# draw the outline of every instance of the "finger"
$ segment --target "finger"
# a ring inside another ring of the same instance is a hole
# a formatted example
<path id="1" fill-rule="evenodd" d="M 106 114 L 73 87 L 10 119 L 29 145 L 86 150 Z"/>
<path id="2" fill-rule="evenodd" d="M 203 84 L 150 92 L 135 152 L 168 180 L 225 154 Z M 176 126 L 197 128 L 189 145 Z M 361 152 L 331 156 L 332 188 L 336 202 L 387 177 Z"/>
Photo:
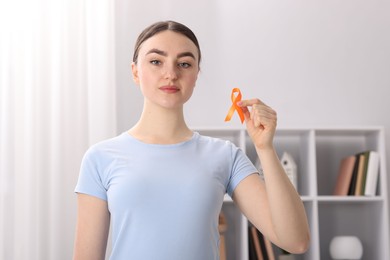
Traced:
<path id="1" fill-rule="evenodd" d="M 264 103 L 260 101 L 260 100 L 256 98 L 257 99 L 252 99 L 242 100 L 237 103 L 237 105 L 241 107 L 252 106 L 256 104 L 264 104 Z"/>
<path id="2" fill-rule="evenodd" d="M 264 115 L 268 115 L 266 114 L 272 115 L 277 113 L 272 109 L 272 108 L 268 106 L 263 103 L 261 104 L 255 104 L 252 106 L 252 110 L 254 113 L 258 113 Z"/>
<path id="3" fill-rule="evenodd" d="M 276 121 L 277 116 L 275 111 L 271 108 L 265 105 L 255 105 L 252 107 L 251 114 L 251 119 L 252 119 L 255 126 L 257 127 L 261 125 L 273 125 Z"/>

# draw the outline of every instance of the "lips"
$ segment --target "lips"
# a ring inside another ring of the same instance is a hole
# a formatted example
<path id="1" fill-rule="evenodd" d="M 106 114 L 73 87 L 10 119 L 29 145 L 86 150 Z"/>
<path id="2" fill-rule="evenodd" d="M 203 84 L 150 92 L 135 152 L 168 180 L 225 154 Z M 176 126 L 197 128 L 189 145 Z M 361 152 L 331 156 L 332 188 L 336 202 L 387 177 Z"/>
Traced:
<path id="1" fill-rule="evenodd" d="M 175 93 L 179 91 L 179 88 L 175 86 L 170 86 L 170 85 L 168 86 L 164 86 L 160 87 L 160 91 L 161 90 L 166 93 Z"/>

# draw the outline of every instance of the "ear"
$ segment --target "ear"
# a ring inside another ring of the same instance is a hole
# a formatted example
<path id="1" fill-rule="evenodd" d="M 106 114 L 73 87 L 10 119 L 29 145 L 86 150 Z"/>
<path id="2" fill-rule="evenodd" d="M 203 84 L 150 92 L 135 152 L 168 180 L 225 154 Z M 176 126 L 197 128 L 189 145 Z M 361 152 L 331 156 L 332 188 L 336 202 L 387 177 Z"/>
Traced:
<path id="1" fill-rule="evenodd" d="M 132 70 L 133 80 L 138 86 L 139 84 L 138 69 L 136 64 L 133 61 L 131 65 Z"/>
<path id="2" fill-rule="evenodd" d="M 197 81 L 200 73 L 200 67 L 196 76 L 194 88 L 195 88 L 196 84 Z"/>

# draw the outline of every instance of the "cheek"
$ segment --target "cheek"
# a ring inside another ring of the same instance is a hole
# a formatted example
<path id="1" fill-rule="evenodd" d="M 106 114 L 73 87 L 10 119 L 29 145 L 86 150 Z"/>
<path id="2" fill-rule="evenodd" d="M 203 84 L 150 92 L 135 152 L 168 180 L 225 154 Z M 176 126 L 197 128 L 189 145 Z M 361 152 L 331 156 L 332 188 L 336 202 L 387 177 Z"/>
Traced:
<path id="1" fill-rule="evenodd" d="M 140 85 L 147 84 L 148 84 L 154 81 L 156 77 L 155 74 L 155 73 L 148 71 L 144 69 L 140 69 L 139 74 L 139 80 Z"/>
<path id="2" fill-rule="evenodd" d="M 198 76 L 198 74 L 195 74 L 190 77 L 189 78 L 189 83 L 191 83 L 191 86 L 194 87 L 195 87 Z"/>

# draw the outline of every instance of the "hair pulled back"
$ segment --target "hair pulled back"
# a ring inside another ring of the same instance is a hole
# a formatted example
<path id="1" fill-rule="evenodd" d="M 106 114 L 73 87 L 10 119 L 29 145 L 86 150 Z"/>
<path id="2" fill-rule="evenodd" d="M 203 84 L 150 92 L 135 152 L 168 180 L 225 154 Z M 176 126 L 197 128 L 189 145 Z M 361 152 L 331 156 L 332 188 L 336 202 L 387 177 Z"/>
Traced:
<path id="1" fill-rule="evenodd" d="M 163 21 L 157 22 L 151 25 L 144 29 L 138 37 L 135 45 L 133 57 L 133 62 L 137 65 L 139 51 L 141 46 L 143 42 L 155 35 L 161 32 L 169 30 L 183 35 L 190 39 L 194 43 L 198 50 L 198 63 L 200 63 L 201 57 L 201 53 L 199 44 L 197 39 L 193 31 L 186 26 L 180 23 L 173 21 L 169 20 L 167 21 Z"/>

